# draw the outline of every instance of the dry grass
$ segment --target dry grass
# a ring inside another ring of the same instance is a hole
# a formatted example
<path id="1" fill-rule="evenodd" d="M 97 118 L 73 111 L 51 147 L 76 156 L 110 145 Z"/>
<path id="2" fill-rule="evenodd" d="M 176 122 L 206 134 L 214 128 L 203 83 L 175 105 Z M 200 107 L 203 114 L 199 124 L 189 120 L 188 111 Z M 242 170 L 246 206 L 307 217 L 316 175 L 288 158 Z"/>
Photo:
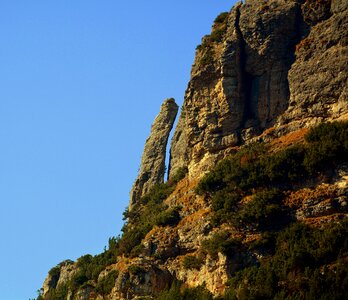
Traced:
<path id="1" fill-rule="evenodd" d="M 285 198 L 284 203 L 285 205 L 291 208 L 300 208 L 305 201 L 314 200 L 314 199 L 318 199 L 321 201 L 335 197 L 335 189 L 334 187 L 327 184 L 321 184 L 314 189 L 306 188 L 291 193 Z"/>
<path id="2" fill-rule="evenodd" d="M 304 128 L 293 132 L 291 132 L 285 135 L 275 139 L 271 142 L 271 152 L 275 152 L 283 149 L 290 146 L 304 141 L 304 137 L 309 130 L 308 128 Z"/>

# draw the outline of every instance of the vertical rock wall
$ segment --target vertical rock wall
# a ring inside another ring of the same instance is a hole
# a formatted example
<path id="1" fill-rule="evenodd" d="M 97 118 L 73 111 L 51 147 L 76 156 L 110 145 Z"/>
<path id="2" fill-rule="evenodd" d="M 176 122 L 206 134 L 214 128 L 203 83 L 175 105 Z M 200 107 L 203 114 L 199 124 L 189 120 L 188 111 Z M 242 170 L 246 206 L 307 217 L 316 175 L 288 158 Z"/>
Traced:
<path id="1" fill-rule="evenodd" d="M 289 103 L 287 111 L 281 116 L 279 126 L 287 128 L 297 129 L 316 124 L 324 121 L 343 117 L 348 111 L 348 0 L 334 0 L 321 2 L 307 1 L 302 7 L 302 14 L 304 19 L 311 27 L 309 34 L 296 45 L 295 53 L 296 59 L 292 65 L 288 75 L 290 95 Z"/>
<path id="2" fill-rule="evenodd" d="M 315 118 L 328 119 L 335 115 L 342 115 L 347 109 L 347 65 L 347 15 L 345 2 L 341 0 L 286 0 L 248 0 L 245 4 L 239 3 L 227 14 L 223 14 L 216 19 L 210 35 L 202 38 L 202 44 L 198 47 L 180 118 L 171 145 L 170 175 L 175 173 L 177 169 L 184 166 L 188 168 L 191 175 L 201 174 L 208 170 L 220 159 L 232 151 L 234 146 L 244 143 L 262 133 L 265 129 L 279 127 L 283 132 L 294 130 L 302 126 L 310 126 Z M 295 126 L 296 117 L 301 121 Z"/>

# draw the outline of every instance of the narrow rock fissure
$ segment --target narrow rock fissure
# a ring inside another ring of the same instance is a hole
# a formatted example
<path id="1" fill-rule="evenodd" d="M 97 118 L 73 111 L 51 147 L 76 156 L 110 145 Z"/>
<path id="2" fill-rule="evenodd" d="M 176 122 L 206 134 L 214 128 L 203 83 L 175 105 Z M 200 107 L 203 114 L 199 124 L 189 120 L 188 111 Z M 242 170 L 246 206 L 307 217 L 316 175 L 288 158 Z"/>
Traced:
<path id="1" fill-rule="evenodd" d="M 246 128 L 249 123 L 253 124 L 256 123 L 258 116 L 257 110 L 258 100 L 258 88 L 259 82 L 258 78 L 254 76 L 246 71 L 246 63 L 247 59 L 246 48 L 246 43 L 242 31 L 240 27 L 240 22 L 241 12 L 239 6 L 236 11 L 235 29 L 237 34 L 239 53 L 240 92 L 241 98 L 243 102 L 243 115 L 242 120 L 240 125 L 240 129 Z"/>

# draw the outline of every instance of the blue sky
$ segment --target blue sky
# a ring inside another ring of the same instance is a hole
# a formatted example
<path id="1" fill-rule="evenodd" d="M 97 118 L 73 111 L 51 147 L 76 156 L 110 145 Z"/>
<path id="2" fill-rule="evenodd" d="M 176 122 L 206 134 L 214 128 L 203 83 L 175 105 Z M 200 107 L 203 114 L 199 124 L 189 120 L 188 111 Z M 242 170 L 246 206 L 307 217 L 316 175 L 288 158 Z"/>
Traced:
<path id="1" fill-rule="evenodd" d="M 102 251 L 109 237 L 117 235 L 122 227 L 122 214 L 129 201 L 129 191 L 137 173 L 145 140 L 149 133 L 151 124 L 165 98 L 174 97 L 181 106 L 196 48 L 204 34 L 209 34 L 213 19 L 221 12 L 229 10 L 236 1 L 216 0 L 165 1 L 67 0 L 1 0 L 0 5 L 0 196 L 1 203 L 0 216 L 1 247 L 0 252 L 0 300 L 24 300 L 35 297 L 49 269 L 65 259 L 74 259 L 87 253 L 96 254 Z"/>

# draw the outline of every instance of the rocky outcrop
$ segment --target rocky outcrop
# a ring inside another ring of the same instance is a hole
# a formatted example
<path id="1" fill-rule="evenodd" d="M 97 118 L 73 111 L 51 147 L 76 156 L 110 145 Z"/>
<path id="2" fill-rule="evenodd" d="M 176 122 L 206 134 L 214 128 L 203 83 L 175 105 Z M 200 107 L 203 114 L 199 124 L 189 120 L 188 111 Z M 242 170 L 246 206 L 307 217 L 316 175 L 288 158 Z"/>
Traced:
<path id="1" fill-rule="evenodd" d="M 249 0 L 244 4 L 238 3 L 229 14 L 220 15 L 214 23 L 211 34 L 203 38 L 201 45 L 197 47 L 197 52 L 178 125 L 175 131 L 171 146 L 170 174 L 175 174 L 176 170 L 183 166 L 188 167 L 190 175 L 202 173 L 209 169 L 220 159 L 230 153 L 232 147 L 249 141 L 268 129 L 273 129 L 272 136 L 278 136 L 297 129 L 311 126 L 321 121 L 334 119 L 347 113 L 347 73 L 348 69 L 347 12 L 346 0 L 318 1 L 314 0 L 300 1 L 269 0 L 265 1 Z"/>
<path id="2" fill-rule="evenodd" d="M 150 190 L 150 188 L 157 184 L 163 183 L 165 171 L 165 162 L 166 152 L 169 135 L 174 123 L 178 111 L 178 107 L 173 98 L 164 101 L 161 107 L 160 112 L 156 118 L 152 126 L 150 135 L 145 144 L 139 173 L 130 193 L 130 202 L 129 209 L 145 194 Z"/>
<path id="3" fill-rule="evenodd" d="M 172 282 L 173 278 L 169 271 L 159 268 L 153 261 L 139 258 L 133 261 L 128 267 L 120 272 L 115 283 L 115 285 L 109 299 L 136 299 L 137 295 L 140 298 L 150 295 L 157 294 Z M 121 262 L 122 265 L 124 262 Z"/>
<path id="4" fill-rule="evenodd" d="M 208 290 L 216 295 L 222 295 L 232 274 L 243 267 L 253 265 L 269 254 L 262 247 L 256 250 L 252 244 L 262 239 L 262 233 L 248 225 L 242 226 L 227 222 L 218 226 L 213 222 L 214 210 L 212 195 L 197 193 L 197 186 L 201 176 L 225 156 L 238 150 L 240 145 L 256 140 L 269 141 L 270 151 L 274 153 L 298 143 L 303 143 L 307 128 L 318 123 L 339 119 L 348 119 L 348 17 L 348 2 L 344 0 L 247 0 L 244 4 L 240 2 L 228 13 L 221 14 L 215 21 L 210 35 L 204 37 L 198 48 L 180 117 L 171 143 L 169 173 L 170 179 L 166 185 L 172 188 L 167 198 L 160 197 L 162 218 L 173 207 L 178 208 L 179 217 L 176 223 L 153 223 L 139 239 L 138 232 L 125 230 L 129 244 L 138 239 L 130 253 L 106 252 L 100 256 L 116 255 L 97 278 L 84 283 L 74 295 L 70 292 L 71 299 L 152 299 L 165 287 L 169 287 L 174 280 L 182 280 L 188 288 L 205 285 Z M 346 162 L 333 170 L 329 178 L 313 176 L 295 184 L 292 188 L 283 191 L 284 197 L 279 204 L 288 213 L 288 217 L 315 227 L 330 222 L 347 218 L 348 206 L 348 169 Z M 126 224 L 130 230 L 143 211 L 133 207 L 155 185 L 164 182 L 166 148 L 169 135 L 175 120 L 178 108 L 173 99 L 168 99 L 162 105 L 145 145 L 139 174 L 132 188 L 130 206 L 133 221 Z M 43 286 L 43 299 L 49 299 L 50 292 L 70 281 L 79 270 L 78 264 L 69 262 L 60 265 L 50 273 Z M 232 251 L 223 255 L 222 250 L 214 258 L 204 246 L 205 242 L 220 232 L 224 232 L 236 242 Z M 181 167 L 188 168 L 189 174 L 173 188 L 174 176 Z M 244 195 L 237 207 L 229 207 L 232 211 L 245 207 L 253 198 L 254 190 Z M 117 271 L 117 279 L 103 281 L 113 269 Z M 215 194 L 215 205 L 220 205 L 219 194 Z M 195 265 L 187 265 L 191 258 L 196 260 Z M 110 283 L 105 293 L 102 284 Z M 147 207 L 145 202 L 138 207 Z"/>

